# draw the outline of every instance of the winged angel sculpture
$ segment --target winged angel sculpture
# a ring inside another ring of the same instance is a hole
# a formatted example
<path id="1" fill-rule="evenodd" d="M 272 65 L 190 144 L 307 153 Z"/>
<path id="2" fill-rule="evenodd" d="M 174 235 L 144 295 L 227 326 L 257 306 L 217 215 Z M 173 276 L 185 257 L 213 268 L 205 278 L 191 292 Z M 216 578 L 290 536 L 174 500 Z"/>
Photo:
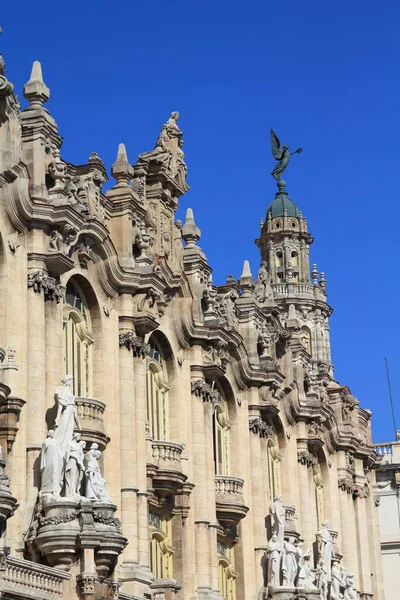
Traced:
<path id="1" fill-rule="evenodd" d="M 279 161 L 274 169 L 271 174 L 277 181 L 281 180 L 283 173 L 288 165 L 291 155 L 301 153 L 303 149 L 301 148 L 296 149 L 294 152 L 289 152 L 289 146 L 287 145 L 281 146 L 279 139 L 273 130 L 271 128 L 270 133 L 272 154 L 275 159 Z"/>

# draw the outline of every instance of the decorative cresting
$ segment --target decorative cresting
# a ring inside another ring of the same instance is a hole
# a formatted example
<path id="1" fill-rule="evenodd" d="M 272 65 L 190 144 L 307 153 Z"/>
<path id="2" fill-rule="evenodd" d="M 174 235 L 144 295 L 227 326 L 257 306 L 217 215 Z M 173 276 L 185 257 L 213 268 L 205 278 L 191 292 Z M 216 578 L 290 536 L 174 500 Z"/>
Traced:
<path id="1" fill-rule="evenodd" d="M 46 275 L 44 271 L 39 270 L 37 271 L 28 273 L 27 282 L 28 288 L 32 288 L 34 292 L 39 293 L 43 292 L 45 300 L 55 301 L 58 303 L 65 298 L 66 287 L 62 285 L 54 278 Z"/>
<path id="2" fill-rule="evenodd" d="M 206 381 L 201 379 L 191 381 L 191 393 L 198 397 L 202 397 L 203 401 L 207 402 L 211 402 L 216 401 L 217 395 L 216 393 Z"/>
<path id="3" fill-rule="evenodd" d="M 215 475 L 216 507 L 217 519 L 223 526 L 228 528 L 233 525 L 237 525 L 241 519 L 245 517 L 249 509 L 245 505 L 243 495 L 244 480 L 238 477 L 223 475 Z"/>
<path id="4" fill-rule="evenodd" d="M 64 571 L 10 556 L 2 549 L 0 552 L 0 569 L 1 573 L 0 584 L 0 596 L 6 598 L 20 598 L 38 600 L 62 600 L 64 597 L 64 582 L 70 579 L 70 575 Z"/>
<path id="5" fill-rule="evenodd" d="M 121 347 L 125 346 L 128 350 L 132 351 L 135 357 L 145 358 L 148 353 L 150 349 L 149 344 L 145 342 L 143 338 L 138 336 L 132 331 L 128 331 L 126 332 L 121 332 L 119 335 L 119 346 Z"/>
<path id="6" fill-rule="evenodd" d="M 253 432 L 254 434 L 258 434 L 262 438 L 272 439 L 274 434 L 273 427 L 265 422 L 261 417 L 249 417 L 249 430 Z"/>

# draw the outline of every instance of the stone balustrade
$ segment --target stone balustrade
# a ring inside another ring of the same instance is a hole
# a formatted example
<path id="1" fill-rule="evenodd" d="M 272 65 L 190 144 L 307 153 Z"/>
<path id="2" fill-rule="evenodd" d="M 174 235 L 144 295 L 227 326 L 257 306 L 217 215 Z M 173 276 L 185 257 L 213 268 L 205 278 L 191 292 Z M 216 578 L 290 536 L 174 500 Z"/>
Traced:
<path id="1" fill-rule="evenodd" d="M 104 450 L 109 440 L 108 439 L 105 433 L 104 420 L 104 415 L 106 406 L 104 402 L 98 399 L 81 397 L 76 397 L 75 401 L 77 409 L 77 413 L 81 424 L 83 438 L 88 442 L 94 442 L 98 443 L 101 450 Z"/>
<path id="2" fill-rule="evenodd" d="M 244 504 L 243 492 L 244 484 L 244 480 L 238 477 L 219 475 L 215 475 L 216 507 L 217 519 L 225 526 L 236 525 L 246 514 L 248 509 Z"/>
<path id="3" fill-rule="evenodd" d="M 70 575 L 64 571 L 14 557 L 7 557 L 5 560 L 5 567 L 1 574 L 0 585 L 0 595 L 6 597 L 17 596 L 25 599 L 46 600 L 58 600 L 64 598 L 64 582 L 70 578 Z"/>
<path id="4" fill-rule="evenodd" d="M 274 295 L 274 298 L 280 298 L 298 296 L 314 298 L 314 288 L 311 284 L 303 283 L 280 283 L 272 286 Z"/>
<path id="5" fill-rule="evenodd" d="M 152 448 L 152 459 L 156 464 L 161 461 L 164 462 L 180 463 L 182 452 L 184 448 L 182 444 L 164 441 L 152 441 L 151 450 Z"/>
<path id="6" fill-rule="evenodd" d="M 395 442 L 383 443 L 378 444 L 374 444 L 374 448 L 375 454 L 379 457 L 381 465 L 388 464 L 396 464 L 400 463 L 400 440 Z"/>
<path id="7" fill-rule="evenodd" d="M 242 495 L 243 492 L 244 480 L 237 477 L 216 475 L 215 478 L 215 487 L 217 495 Z"/>

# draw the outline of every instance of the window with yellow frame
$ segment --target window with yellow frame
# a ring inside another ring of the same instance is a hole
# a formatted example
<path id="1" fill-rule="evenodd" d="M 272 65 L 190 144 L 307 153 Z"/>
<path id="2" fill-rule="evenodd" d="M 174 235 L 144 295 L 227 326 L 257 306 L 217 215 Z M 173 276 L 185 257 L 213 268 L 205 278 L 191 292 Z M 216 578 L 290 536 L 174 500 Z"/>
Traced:
<path id="1" fill-rule="evenodd" d="M 220 390 L 217 390 L 217 400 L 215 404 L 213 418 L 213 430 L 214 452 L 215 474 L 218 475 L 229 475 L 230 469 L 230 427 L 228 405 Z"/>
<path id="2" fill-rule="evenodd" d="M 163 516 L 149 511 L 149 548 L 150 564 L 152 572 L 156 579 L 173 577 L 173 563 L 172 565 L 173 550 L 171 544 L 171 520 Z"/>
<path id="3" fill-rule="evenodd" d="M 234 556 L 234 548 L 223 541 L 219 540 L 217 543 L 218 563 L 218 575 L 219 591 L 224 600 L 236 600 L 236 579 L 239 574 L 235 571 Z"/>
<path id="4" fill-rule="evenodd" d="M 147 360 L 146 394 L 147 402 L 147 418 L 149 425 L 149 431 L 150 435 L 153 440 L 168 440 L 168 394 L 169 390 L 168 381 L 168 374 L 166 365 L 161 348 L 155 339 L 151 338 L 149 343 L 150 347 L 149 356 Z"/>
<path id="5" fill-rule="evenodd" d="M 89 397 L 91 394 L 92 382 L 92 363 L 93 341 L 92 327 L 90 313 L 86 299 L 80 286 L 73 280 L 67 283 L 66 294 L 63 310 L 63 351 L 64 375 L 73 375 L 73 393 L 79 397 Z"/>

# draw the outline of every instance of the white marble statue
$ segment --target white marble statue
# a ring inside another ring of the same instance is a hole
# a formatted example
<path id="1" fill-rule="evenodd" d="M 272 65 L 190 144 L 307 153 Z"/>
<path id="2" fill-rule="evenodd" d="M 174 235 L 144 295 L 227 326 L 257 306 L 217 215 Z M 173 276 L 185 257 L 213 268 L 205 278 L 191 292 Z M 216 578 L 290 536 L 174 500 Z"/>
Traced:
<path id="1" fill-rule="evenodd" d="M 285 516 L 285 509 L 282 503 L 283 497 L 281 495 L 274 497 L 274 503 L 270 507 L 270 513 L 273 518 L 273 533 L 276 535 L 282 549 L 283 547 L 284 538 Z"/>
<path id="2" fill-rule="evenodd" d="M 321 600 L 328 600 L 328 580 L 327 569 L 323 559 L 320 559 L 318 564 L 316 573 L 317 575 L 317 586 L 320 591 L 320 596 Z"/>
<path id="3" fill-rule="evenodd" d="M 93 501 L 112 502 L 105 488 L 106 480 L 101 475 L 98 460 L 101 455 L 101 451 L 95 449 L 91 451 L 90 459 L 87 461 L 85 473 L 86 473 L 86 497 Z"/>
<path id="4" fill-rule="evenodd" d="M 324 521 L 319 532 L 319 558 L 323 560 L 327 571 L 328 582 L 331 581 L 331 566 L 333 555 L 333 542 L 332 537 L 328 529 L 329 523 L 328 521 Z"/>
<path id="5" fill-rule="evenodd" d="M 331 572 L 331 578 L 330 597 L 329 595 L 330 600 L 341 600 L 342 597 L 341 592 L 341 587 L 344 587 L 344 583 L 342 577 L 342 573 L 338 561 L 334 561 L 332 565 Z"/>
<path id="6" fill-rule="evenodd" d="M 274 587 L 280 587 L 281 554 L 282 556 L 282 546 L 279 542 L 278 538 L 276 534 L 274 534 L 269 542 L 267 547 L 268 559 L 268 585 Z"/>
<path id="7" fill-rule="evenodd" d="M 299 588 L 311 590 L 318 589 L 314 584 L 314 578 L 311 572 L 310 565 L 311 550 L 307 550 L 309 551 L 305 552 L 299 562 L 299 571 L 297 581 L 297 587 Z"/>
<path id="8" fill-rule="evenodd" d="M 63 486 L 63 476 L 64 460 L 59 443 L 55 438 L 55 434 L 54 430 L 49 430 L 47 438 L 42 445 L 40 465 L 41 475 L 41 481 L 40 492 L 44 494 L 49 493 L 59 496 Z"/>
<path id="9" fill-rule="evenodd" d="M 83 461 L 84 455 L 83 450 L 86 444 L 85 442 L 80 440 L 80 433 L 75 433 L 70 443 L 66 462 L 65 475 L 65 497 L 71 497 L 80 496 L 80 490 L 85 468 Z"/>
<path id="10" fill-rule="evenodd" d="M 72 391 L 73 376 L 67 374 L 62 380 L 63 385 L 56 389 L 55 396 L 57 403 L 57 414 L 55 424 L 55 438 L 59 443 L 62 453 L 66 460 L 75 425 L 79 430 L 81 427 L 75 405 L 75 397 Z"/>
<path id="11" fill-rule="evenodd" d="M 283 585 L 288 586 L 294 586 L 295 581 L 298 569 L 298 555 L 297 548 L 295 544 L 295 537 L 289 537 L 288 541 L 284 541 L 283 554 L 282 566 L 283 574 Z"/>
<path id="12" fill-rule="evenodd" d="M 344 600 L 356 600 L 357 598 L 357 593 L 355 589 L 354 588 L 354 574 L 350 573 L 348 573 L 345 578 L 344 583 L 345 590 L 344 593 L 344 597 L 343 595 Z"/>

